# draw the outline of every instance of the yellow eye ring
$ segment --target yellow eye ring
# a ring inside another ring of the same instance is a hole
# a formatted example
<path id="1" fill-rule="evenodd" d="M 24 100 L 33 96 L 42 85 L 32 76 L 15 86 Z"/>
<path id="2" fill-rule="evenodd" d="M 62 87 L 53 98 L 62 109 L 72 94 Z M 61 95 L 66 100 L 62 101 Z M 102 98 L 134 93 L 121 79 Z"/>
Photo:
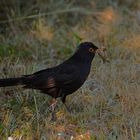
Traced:
<path id="1" fill-rule="evenodd" d="M 90 49 L 88 51 L 92 53 L 96 51 L 92 48 L 88 48 Z"/>

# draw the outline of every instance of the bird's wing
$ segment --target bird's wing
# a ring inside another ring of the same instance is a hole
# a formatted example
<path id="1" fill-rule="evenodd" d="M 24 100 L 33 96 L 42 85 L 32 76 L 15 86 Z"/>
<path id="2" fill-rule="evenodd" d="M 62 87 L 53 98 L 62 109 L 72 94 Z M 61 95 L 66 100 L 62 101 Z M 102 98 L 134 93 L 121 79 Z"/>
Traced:
<path id="1" fill-rule="evenodd" d="M 25 86 L 25 87 L 29 88 L 30 87 L 36 89 L 40 89 L 40 90 L 44 89 L 48 90 L 46 89 L 53 88 L 60 88 L 67 85 L 71 83 L 74 83 L 78 77 L 79 73 L 78 68 L 75 66 L 67 66 L 63 67 L 57 68 L 46 70 L 48 69 L 33 74 L 33 75 L 28 76 L 29 80 L 30 78 L 31 80 L 30 84 Z"/>
<path id="2" fill-rule="evenodd" d="M 61 86 L 70 85 L 68 84 L 73 83 L 78 79 L 79 75 L 79 69 L 75 66 L 68 67 L 70 66 L 66 67 L 63 69 L 61 69 L 63 70 L 58 73 L 60 74 L 56 74 L 55 76 L 56 82 L 59 83 L 57 84 Z"/>
<path id="3" fill-rule="evenodd" d="M 73 65 L 69 66 L 69 65 L 67 66 L 66 64 L 66 66 L 54 69 L 50 75 L 49 74 L 46 80 L 44 81 L 47 81 L 43 84 L 46 89 L 46 82 L 47 84 L 47 88 L 57 87 L 58 88 L 63 88 L 65 86 L 71 84 L 69 83 L 73 83 L 78 79 L 79 75 L 79 71 L 77 67 L 78 66 L 71 66 Z M 45 78 L 45 75 L 44 76 Z"/>

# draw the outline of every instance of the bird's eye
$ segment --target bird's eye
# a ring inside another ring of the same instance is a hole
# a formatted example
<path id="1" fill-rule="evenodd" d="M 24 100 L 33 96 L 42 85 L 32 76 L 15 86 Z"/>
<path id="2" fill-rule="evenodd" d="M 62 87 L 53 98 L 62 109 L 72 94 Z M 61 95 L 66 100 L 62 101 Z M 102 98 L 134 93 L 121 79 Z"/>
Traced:
<path id="1" fill-rule="evenodd" d="M 88 51 L 92 53 L 96 51 L 92 48 L 88 48 L 90 49 Z"/>

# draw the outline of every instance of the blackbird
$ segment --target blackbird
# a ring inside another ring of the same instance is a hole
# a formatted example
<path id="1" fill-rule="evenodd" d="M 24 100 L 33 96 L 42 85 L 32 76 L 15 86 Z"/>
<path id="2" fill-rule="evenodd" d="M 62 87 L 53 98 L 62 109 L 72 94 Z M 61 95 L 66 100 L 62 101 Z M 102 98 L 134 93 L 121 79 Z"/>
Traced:
<path id="1" fill-rule="evenodd" d="M 104 49 L 100 48 L 99 48 L 92 43 L 90 42 L 83 42 L 78 46 L 75 53 L 68 59 L 62 63 L 54 67 L 42 70 L 29 75 L 25 75 L 17 78 L 12 78 L 0 79 L 0 87 L 23 85 L 23 88 L 40 90 L 42 93 L 50 95 L 54 99 L 60 97 L 63 104 L 68 108 L 65 103 L 67 95 L 71 94 L 81 87 L 87 78 L 89 74 L 91 66 L 91 63 L 94 57 L 96 52 L 100 55 L 103 60 L 106 57 L 104 51 Z M 53 105 L 57 102 L 53 102 L 52 107 L 54 111 L 54 107 Z"/>

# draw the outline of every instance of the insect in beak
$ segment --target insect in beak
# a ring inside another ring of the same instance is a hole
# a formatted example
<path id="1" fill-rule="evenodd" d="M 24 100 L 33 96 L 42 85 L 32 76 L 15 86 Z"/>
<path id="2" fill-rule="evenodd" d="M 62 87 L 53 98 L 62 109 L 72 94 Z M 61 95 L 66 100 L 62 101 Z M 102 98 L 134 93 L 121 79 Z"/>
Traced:
<path id="1" fill-rule="evenodd" d="M 97 53 L 102 59 L 104 63 L 106 62 L 110 62 L 108 56 L 107 55 L 106 48 L 104 47 L 100 48 L 99 47 L 96 51 Z"/>

